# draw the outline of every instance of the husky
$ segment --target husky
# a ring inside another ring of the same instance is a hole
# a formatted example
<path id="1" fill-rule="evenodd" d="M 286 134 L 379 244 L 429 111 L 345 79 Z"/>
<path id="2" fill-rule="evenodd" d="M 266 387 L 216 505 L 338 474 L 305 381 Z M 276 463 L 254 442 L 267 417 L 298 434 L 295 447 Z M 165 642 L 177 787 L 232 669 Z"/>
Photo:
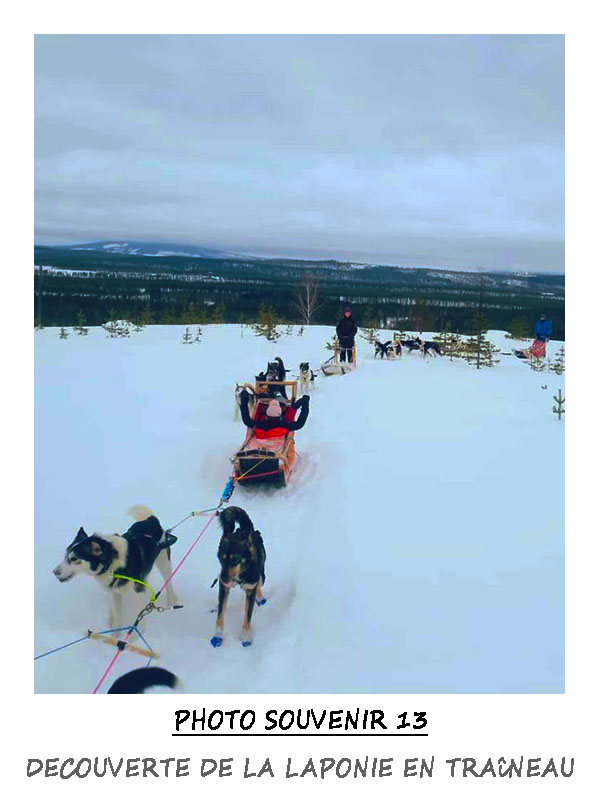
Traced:
<path id="1" fill-rule="evenodd" d="M 421 348 L 423 356 L 430 355 L 443 356 L 444 353 L 439 343 L 432 341 L 423 341 L 419 340 L 421 345 Z"/>
<path id="2" fill-rule="evenodd" d="M 242 646 L 246 647 L 252 645 L 251 622 L 254 605 L 263 606 L 266 600 L 261 590 L 265 581 L 265 571 L 266 553 L 261 533 L 255 529 L 246 512 L 237 506 L 230 506 L 218 515 L 222 533 L 218 549 L 218 557 L 221 568 L 218 580 L 219 586 L 217 616 L 215 633 L 209 643 L 214 647 L 222 646 L 225 614 L 230 589 L 234 583 L 240 586 L 246 593 L 246 599 L 242 630 Z"/>
<path id="3" fill-rule="evenodd" d="M 386 358 L 390 358 L 392 341 L 388 340 L 383 343 L 376 339 L 374 343 L 375 347 L 375 359 L 379 355 L 381 359 Z"/>
<path id="4" fill-rule="evenodd" d="M 300 394 L 308 394 L 312 387 L 316 376 L 310 367 L 308 362 L 302 362 L 299 366 L 299 380 Z"/>
<path id="5" fill-rule="evenodd" d="M 89 536 L 81 526 L 74 539 L 67 547 L 64 560 L 54 568 L 53 573 L 60 582 L 66 582 L 79 574 L 91 575 L 109 592 L 112 600 L 109 616 L 109 627 L 113 629 L 122 625 L 121 614 L 122 595 L 129 590 L 141 595 L 146 599 L 147 587 L 146 579 L 155 565 L 165 581 L 171 573 L 170 546 L 177 538 L 165 533 L 158 519 L 147 506 L 134 506 L 127 512 L 136 520 L 124 535 L 94 533 Z M 167 605 L 174 606 L 178 603 L 170 580 L 166 585 Z"/>
<path id="6" fill-rule="evenodd" d="M 268 363 L 266 371 L 262 372 L 255 376 L 256 381 L 269 384 L 272 382 L 281 382 L 285 381 L 288 370 L 285 369 L 283 361 L 280 357 L 276 357 L 274 361 Z M 285 390 L 286 386 L 267 385 L 267 393 L 270 398 L 274 398 L 280 395 L 287 399 L 287 395 Z"/>
<path id="7" fill-rule="evenodd" d="M 164 668 L 156 667 L 144 667 L 129 671 L 117 678 L 108 690 L 107 694 L 113 693 L 122 694 L 138 694 L 145 693 L 147 689 L 156 689 L 160 688 L 175 690 L 182 688 L 179 679 L 172 673 Z"/>

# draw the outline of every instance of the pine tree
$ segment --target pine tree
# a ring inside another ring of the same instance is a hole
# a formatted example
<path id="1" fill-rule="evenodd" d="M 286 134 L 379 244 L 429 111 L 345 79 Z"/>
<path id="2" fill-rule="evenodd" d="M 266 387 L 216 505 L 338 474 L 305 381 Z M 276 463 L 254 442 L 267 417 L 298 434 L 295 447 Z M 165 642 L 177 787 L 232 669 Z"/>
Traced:
<path id="1" fill-rule="evenodd" d="M 374 310 L 370 305 L 365 310 L 363 319 L 363 323 L 360 329 L 360 336 L 372 346 L 377 338 L 377 332 L 379 328 L 379 324 L 380 320 L 376 317 Z"/>
<path id="2" fill-rule="evenodd" d="M 286 327 L 286 332 L 285 330 L 286 335 L 293 335 L 293 328 L 292 324 L 288 324 Z"/>
<path id="3" fill-rule="evenodd" d="M 108 312 L 108 321 L 101 326 L 105 331 L 108 338 L 116 338 L 119 334 L 119 327 L 116 321 L 116 312 L 112 307 Z"/>
<path id="4" fill-rule="evenodd" d="M 193 338 L 191 333 L 189 327 L 186 327 L 184 334 L 182 336 L 181 342 L 184 344 L 189 344 L 193 343 Z"/>
<path id="5" fill-rule="evenodd" d="M 143 329 L 145 326 L 152 325 L 154 320 L 152 311 L 149 302 L 145 302 L 139 314 L 138 323 L 140 329 Z"/>
<path id="6" fill-rule="evenodd" d="M 78 310 L 76 316 L 76 324 L 72 329 L 79 335 L 88 335 L 88 329 L 89 328 L 85 327 L 86 317 L 82 310 Z"/>
<path id="7" fill-rule="evenodd" d="M 196 336 L 194 340 L 194 342 L 201 342 L 202 336 L 202 329 L 199 325 L 197 328 Z"/>
<path id="8" fill-rule="evenodd" d="M 171 325 L 176 322 L 176 318 L 173 310 L 171 306 L 166 305 L 163 309 L 160 315 L 160 324 L 165 325 Z"/>
<path id="9" fill-rule="evenodd" d="M 472 321 L 472 325 L 475 331 L 474 335 L 468 338 L 464 345 L 464 356 L 469 364 L 473 364 L 479 369 L 486 366 L 490 367 L 499 362 L 493 358 L 494 353 L 499 351 L 485 337 L 487 330 L 487 321 L 485 316 L 480 309 L 474 315 Z"/>
<path id="10" fill-rule="evenodd" d="M 64 339 L 68 338 L 68 333 L 64 327 L 61 327 L 59 337 L 60 339 Z"/>
<path id="11" fill-rule="evenodd" d="M 565 399 L 560 388 L 558 391 L 558 396 L 554 396 L 553 399 L 555 400 L 557 405 L 552 407 L 553 412 L 557 414 L 559 422 L 563 414 L 565 413 L 564 406 Z"/>
<path id="12" fill-rule="evenodd" d="M 522 317 L 518 317 L 513 319 L 509 325 L 509 331 L 508 338 L 522 341 L 526 340 L 529 334 L 529 325 L 526 319 Z"/>
<path id="13" fill-rule="evenodd" d="M 221 302 L 213 307 L 210 321 L 214 324 L 219 324 L 219 325 L 223 323 L 224 316 L 226 308 L 225 304 Z"/>
<path id="14" fill-rule="evenodd" d="M 565 370 L 565 350 L 564 345 L 560 347 L 557 353 L 554 361 L 550 365 L 549 369 L 559 375 L 563 374 Z"/>
<path id="15" fill-rule="evenodd" d="M 262 336 L 271 342 L 275 342 L 279 339 L 281 335 L 277 330 L 277 326 L 280 321 L 274 309 L 266 304 L 262 304 L 259 309 L 259 315 L 258 322 L 252 327 L 256 336 Z"/>

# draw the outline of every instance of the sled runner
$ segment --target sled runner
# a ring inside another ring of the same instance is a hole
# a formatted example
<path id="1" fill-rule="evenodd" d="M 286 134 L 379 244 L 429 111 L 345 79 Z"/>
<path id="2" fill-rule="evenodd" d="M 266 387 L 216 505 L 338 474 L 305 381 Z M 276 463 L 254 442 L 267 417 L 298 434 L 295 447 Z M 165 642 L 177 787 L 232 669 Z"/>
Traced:
<path id="1" fill-rule="evenodd" d="M 339 345 L 336 339 L 333 344 L 334 355 L 321 365 L 321 371 L 325 376 L 338 375 L 344 375 L 351 371 L 356 365 L 357 350 L 355 344 L 352 350 L 352 361 L 351 363 L 339 361 Z"/>
<path id="2" fill-rule="evenodd" d="M 293 471 L 296 458 L 294 432 L 289 430 L 284 436 L 273 438 L 262 438 L 257 434 L 257 430 L 248 429 L 243 443 L 240 449 L 232 459 L 235 482 L 246 486 L 267 485 L 285 488 Z M 291 391 L 291 403 L 297 398 L 297 381 L 262 382 L 257 380 L 254 388 L 255 402 L 251 419 L 258 420 L 263 419 L 270 399 L 268 390 L 274 387 L 288 387 Z M 297 412 L 287 403 L 284 415 L 285 420 L 294 420 Z"/>

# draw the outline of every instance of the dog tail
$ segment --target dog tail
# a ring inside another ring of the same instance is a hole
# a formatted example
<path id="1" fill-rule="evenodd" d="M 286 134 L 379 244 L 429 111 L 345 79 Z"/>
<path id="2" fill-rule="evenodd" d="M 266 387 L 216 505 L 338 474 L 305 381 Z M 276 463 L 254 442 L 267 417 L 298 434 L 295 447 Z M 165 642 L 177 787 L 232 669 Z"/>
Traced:
<path id="1" fill-rule="evenodd" d="M 127 694 L 135 694 L 144 693 L 146 689 L 157 687 L 165 687 L 171 689 L 175 689 L 180 688 L 180 683 L 178 678 L 172 673 L 165 669 L 157 667 L 146 667 L 132 670 L 119 677 L 112 685 L 109 689 L 107 693 Z"/>
<path id="2" fill-rule="evenodd" d="M 251 521 L 248 515 L 242 508 L 235 506 L 229 506 L 219 514 L 219 519 L 222 530 L 224 534 L 231 534 L 234 529 L 237 522 L 244 533 L 249 533 L 254 529 Z"/>
<path id="3" fill-rule="evenodd" d="M 128 509 L 127 513 L 131 516 L 137 521 L 143 521 L 154 515 L 152 510 L 148 506 L 144 505 L 135 505 Z"/>

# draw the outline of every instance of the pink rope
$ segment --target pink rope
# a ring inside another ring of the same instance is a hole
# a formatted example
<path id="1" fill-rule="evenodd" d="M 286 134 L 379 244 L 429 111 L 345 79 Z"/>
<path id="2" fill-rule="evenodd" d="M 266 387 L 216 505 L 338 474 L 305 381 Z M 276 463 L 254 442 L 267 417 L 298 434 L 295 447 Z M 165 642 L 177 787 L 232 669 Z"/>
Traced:
<path id="1" fill-rule="evenodd" d="M 185 553 L 178 564 L 164 582 L 157 593 L 157 596 L 161 594 L 164 589 L 173 578 L 190 554 L 204 534 L 217 515 L 216 510 L 211 516 L 204 527 Z"/>
<path id="2" fill-rule="evenodd" d="M 217 515 L 216 510 L 211 516 L 204 527 L 185 553 L 176 567 L 166 579 L 157 593 L 157 597 L 173 578 L 195 547 Z M 91 694 L 97 694 L 116 662 L 125 648 L 117 650 Z M 123 640 L 126 644 L 134 631 L 133 626 L 127 633 Z"/>
<path id="3" fill-rule="evenodd" d="M 122 649 L 117 649 L 114 655 L 102 676 L 98 682 L 92 693 L 92 694 L 96 694 L 100 689 L 109 673 L 123 651 Z M 124 642 L 127 643 L 133 632 L 133 627 L 127 633 L 124 639 Z"/>

